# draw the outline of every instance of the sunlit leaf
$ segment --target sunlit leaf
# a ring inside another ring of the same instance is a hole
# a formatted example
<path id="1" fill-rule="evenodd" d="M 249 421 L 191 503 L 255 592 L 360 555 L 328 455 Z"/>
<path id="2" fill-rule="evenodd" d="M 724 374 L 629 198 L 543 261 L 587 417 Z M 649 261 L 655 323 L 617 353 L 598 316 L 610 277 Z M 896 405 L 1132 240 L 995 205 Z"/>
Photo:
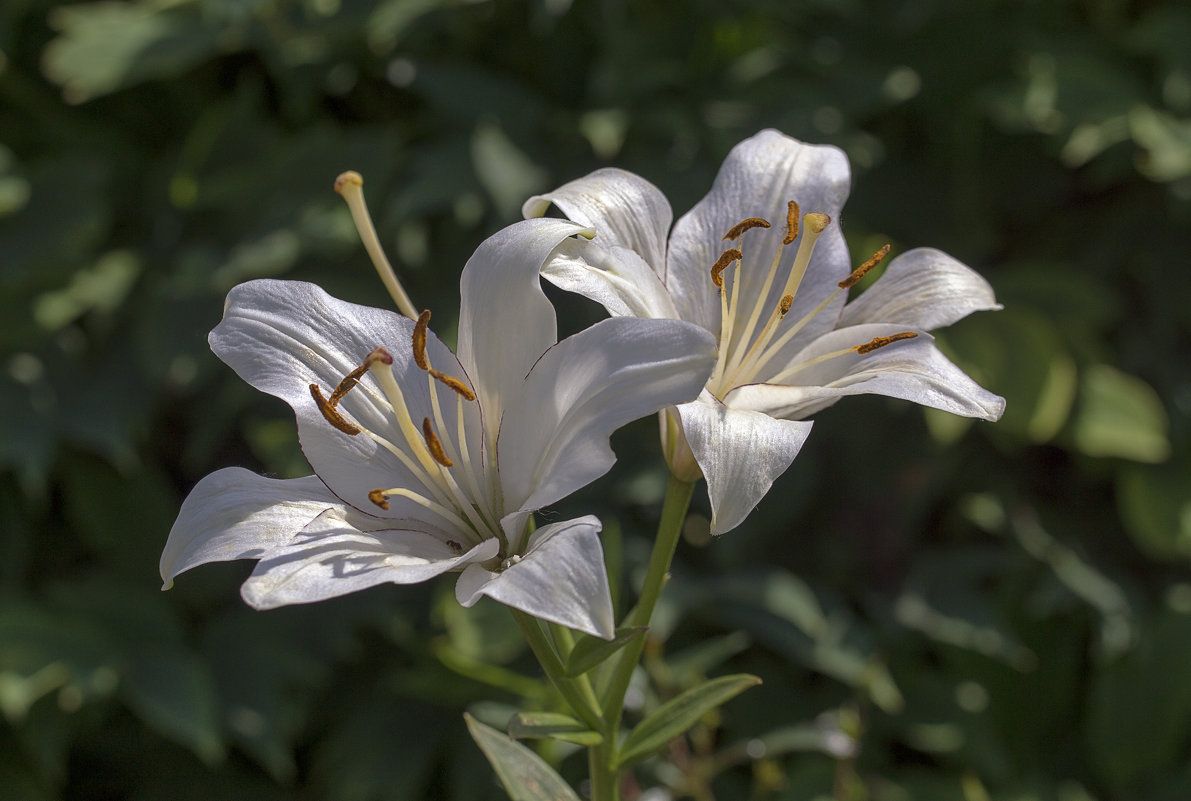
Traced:
<path id="1" fill-rule="evenodd" d="M 554 770 L 541 757 L 508 736 L 477 721 L 469 715 L 464 716 L 472 736 L 489 761 L 512 801 L 579 801 L 579 797 Z"/>
<path id="2" fill-rule="evenodd" d="M 742 692 L 761 683 L 760 679 L 746 673 L 715 678 L 690 689 L 661 705 L 637 725 L 624 740 L 618 753 L 618 763 L 622 767 L 644 759 L 676 737 L 680 736 L 697 723 L 704 714 L 720 706 Z"/>
<path id="3" fill-rule="evenodd" d="M 1147 383 L 1112 366 L 1102 364 L 1089 367 L 1083 371 L 1079 406 L 1075 422 L 1074 435 L 1076 445 L 1080 451 L 1091 456 L 1114 457 L 1149 463 L 1164 461 L 1170 454 L 1168 435 L 1169 421 L 1163 404 L 1153 389 Z"/>

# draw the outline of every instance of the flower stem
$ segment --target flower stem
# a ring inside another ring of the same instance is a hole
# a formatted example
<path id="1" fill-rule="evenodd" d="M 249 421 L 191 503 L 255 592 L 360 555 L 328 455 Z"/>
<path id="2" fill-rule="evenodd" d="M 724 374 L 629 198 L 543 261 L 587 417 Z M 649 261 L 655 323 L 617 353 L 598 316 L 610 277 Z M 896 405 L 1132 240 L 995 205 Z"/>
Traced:
<path id="1" fill-rule="evenodd" d="M 660 521 L 646 576 L 638 602 L 623 625 L 630 626 L 648 626 L 662 589 L 665 583 L 694 489 L 695 482 L 685 481 L 670 475 Z M 603 701 L 602 714 L 611 736 L 606 739 L 603 769 L 612 773 L 615 788 L 615 772 L 610 769 L 616 758 L 616 740 L 625 698 L 632 675 L 644 649 L 645 637 L 638 637 L 624 648 L 614 669 Z M 593 793 L 596 784 L 594 763 L 592 769 L 593 801 L 600 798 Z M 604 797 L 615 800 L 618 796 L 614 794 Z"/>
<path id="2" fill-rule="evenodd" d="M 530 646 L 551 683 L 555 686 L 571 708 L 583 721 L 596 732 L 607 733 L 594 691 L 586 677 L 571 678 L 564 675 L 564 667 L 557 653 L 545 634 L 537 619 L 516 609 L 511 610 Z"/>

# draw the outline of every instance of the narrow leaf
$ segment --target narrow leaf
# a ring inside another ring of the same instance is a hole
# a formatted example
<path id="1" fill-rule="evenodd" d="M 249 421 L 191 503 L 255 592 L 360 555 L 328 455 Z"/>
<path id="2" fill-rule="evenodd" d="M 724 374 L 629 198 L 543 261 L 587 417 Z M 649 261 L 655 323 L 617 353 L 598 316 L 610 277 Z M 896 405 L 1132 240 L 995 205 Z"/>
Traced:
<path id="1" fill-rule="evenodd" d="M 519 713 L 509 722 L 508 733 L 513 739 L 536 738 L 549 738 L 586 746 L 597 745 L 603 742 L 603 736 L 598 732 L 593 731 L 581 721 L 565 714 L 545 712 Z"/>
<path id="2" fill-rule="evenodd" d="M 568 657 L 563 674 L 569 677 L 578 677 L 602 663 L 635 638 L 644 634 L 648 627 L 624 627 L 616 630 L 614 638 L 610 641 L 588 635 L 579 641 Z"/>
<path id="3" fill-rule="evenodd" d="M 662 705 L 640 723 L 626 738 L 619 754 L 618 767 L 622 767 L 644 759 L 671 740 L 688 730 L 707 712 L 719 706 L 745 690 L 761 683 L 760 678 L 746 674 L 737 674 L 713 679 L 686 691 Z"/>
<path id="4" fill-rule="evenodd" d="M 579 797 L 553 769 L 534 752 L 502 733 L 477 721 L 465 713 L 465 720 L 472 736 L 494 769 L 502 785 L 513 801 L 579 801 Z"/>

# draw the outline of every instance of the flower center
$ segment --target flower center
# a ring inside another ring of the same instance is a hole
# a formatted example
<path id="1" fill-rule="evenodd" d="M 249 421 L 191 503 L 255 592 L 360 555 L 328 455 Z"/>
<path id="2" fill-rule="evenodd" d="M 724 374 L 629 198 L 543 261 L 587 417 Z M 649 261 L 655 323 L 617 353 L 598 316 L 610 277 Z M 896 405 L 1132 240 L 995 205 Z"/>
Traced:
<path id="1" fill-rule="evenodd" d="M 442 520 L 447 528 L 463 533 L 474 544 L 493 537 L 506 541 L 498 517 L 492 510 L 499 491 L 495 484 L 495 471 L 487 465 L 482 452 L 475 458 L 469 449 L 465 405 L 477 399 L 468 384 L 432 367 L 426 345 L 430 311 L 424 311 L 418 318 L 412 337 L 415 364 L 427 374 L 432 416 L 424 416 L 419 425 L 414 422 L 407 400 L 392 371 L 393 358 L 384 347 L 378 347 L 325 398 L 318 384 L 310 384 L 311 393 L 323 417 L 331 426 L 350 436 L 365 434 L 396 457 L 412 476 L 411 486 L 369 490 L 368 499 L 380 509 L 389 510 L 391 497 L 409 499 Z M 392 415 L 399 437 L 391 440 L 364 427 L 359 421 L 345 418 L 339 406 L 344 397 L 357 386 L 373 395 L 373 400 Z M 451 390 L 455 399 L 455 413 L 449 421 L 439 397 L 439 385 Z M 359 381 L 365 373 L 371 373 L 382 391 L 379 396 Z"/>
<path id="2" fill-rule="evenodd" d="M 722 400 L 732 388 L 759 381 L 766 367 L 807 324 L 842 293 L 846 292 L 884 259 L 890 249 L 888 243 L 848 276 L 822 301 L 792 324 L 785 322 L 807 271 L 818 239 L 831 223 L 830 216 L 817 212 L 802 213 L 797 202 L 789 201 L 787 208 L 784 235 L 777 247 L 755 301 L 742 298 L 741 272 L 750 269 L 744 250 L 744 234 L 754 229 L 770 229 L 772 224 L 761 218 L 748 218 L 734 226 L 724 235 L 723 240 L 738 243 L 723 252 L 710 271 L 712 282 L 719 290 L 721 305 L 721 322 L 718 360 L 708 384 L 709 391 Z M 917 336 L 914 332 L 902 332 L 889 337 L 881 337 L 807 361 L 792 364 L 763 380 L 767 383 L 783 383 L 799 371 L 814 364 L 851 353 L 865 354 L 892 343 Z M 798 245 L 794 260 L 776 303 L 767 309 L 766 304 L 776 281 L 785 248 L 796 241 Z"/>

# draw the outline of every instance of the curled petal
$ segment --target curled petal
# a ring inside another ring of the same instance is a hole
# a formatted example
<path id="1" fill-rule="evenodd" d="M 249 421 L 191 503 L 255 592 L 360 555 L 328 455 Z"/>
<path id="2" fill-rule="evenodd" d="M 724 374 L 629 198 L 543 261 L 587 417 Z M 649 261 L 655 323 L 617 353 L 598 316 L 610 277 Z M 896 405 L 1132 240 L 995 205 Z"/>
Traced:
<path id="1" fill-rule="evenodd" d="M 361 530 L 352 524 L 356 521 L 336 510 L 331 510 L 316 518 L 292 539 L 262 555 L 253 573 L 241 588 L 241 595 L 248 604 L 259 609 L 314 602 L 351 593 L 384 583 L 407 584 L 423 582 L 443 573 L 494 557 L 500 547 L 497 539 L 486 540 L 463 552 L 462 545 L 423 532 L 388 529 Z"/>
<path id="2" fill-rule="evenodd" d="M 853 352 L 821 362 L 795 374 L 789 385 L 757 384 L 737 387 L 724 398 L 733 408 L 748 409 L 789 419 L 801 419 L 831 405 L 844 395 L 879 394 L 899 398 L 964 416 L 994 421 L 1000 418 L 1005 406 L 1004 399 L 982 388 L 939 351 L 932 337 L 923 331 L 916 336 L 863 354 Z M 793 362 L 807 362 L 822 354 L 903 332 L 903 327 L 894 325 L 862 325 L 833 331 L 810 345 Z"/>
<path id="3" fill-rule="evenodd" d="M 567 218 L 595 229 L 598 241 L 605 247 L 619 246 L 635 251 L 652 267 L 659 270 L 664 263 L 666 239 L 672 220 L 672 211 L 668 201 L 659 189 L 644 178 L 620 169 L 605 168 L 570 182 L 547 194 L 531 197 L 523 206 L 523 215 L 528 218 L 542 216 L 553 203 Z"/>
<path id="4" fill-rule="evenodd" d="M 636 252 L 620 246 L 602 247 L 598 233 L 594 241 L 569 240 L 560 245 L 542 269 L 542 276 L 559 288 L 582 295 L 603 305 L 610 315 L 649 318 L 678 318 L 678 313 L 660 277 L 648 263 Z"/>
<path id="5" fill-rule="evenodd" d="M 918 248 L 900 255 L 891 262 L 878 280 L 862 294 L 844 307 L 839 323 L 840 328 L 868 323 L 886 323 L 928 331 L 949 325 L 976 311 L 1000 309 L 991 286 L 983 277 L 947 254 L 931 248 Z"/>
<path id="6" fill-rule="evenodd" d="M 200 564 L 254 558 L 287 541 L 315 518 L 328 509 L 342 507 L 341 503 L 316 476 L 286 480 L 268 479 L 243 468 L 233 467 L 219 470 L 205 477 L 197 484 L 184 502 L 169 535 L 159 563 L 160 574 L 167 589 L 177 575 Z"/>
<path id="7" fill-rule="evenodd" d="M 705 393 L 699 400 L 677 406 L 686 438 L 706 480 L 712 511 L 711 532 L 716 535 L 727 532 L 739 525 L 767 493 L 775 479 L 787 469 L 800 450 L 810 432 L 813 423 L 776 419 L 762 412 L 730 408 Z"/>
<path id="8" fill-rule="evenodd" d="M 456 595 L 461 606 L 470 607 L 484 595 L 538 618 L 607 639 L 614 637 L 615 623 L 611 598 L 599 535 L 602 526 L 597 518 L 587 517 L 549 525 L 535 532 L 525 555 L 517 562 L 498 572 L 489 571 L 476 563 L 467 567 L 456 584 Z"/>

